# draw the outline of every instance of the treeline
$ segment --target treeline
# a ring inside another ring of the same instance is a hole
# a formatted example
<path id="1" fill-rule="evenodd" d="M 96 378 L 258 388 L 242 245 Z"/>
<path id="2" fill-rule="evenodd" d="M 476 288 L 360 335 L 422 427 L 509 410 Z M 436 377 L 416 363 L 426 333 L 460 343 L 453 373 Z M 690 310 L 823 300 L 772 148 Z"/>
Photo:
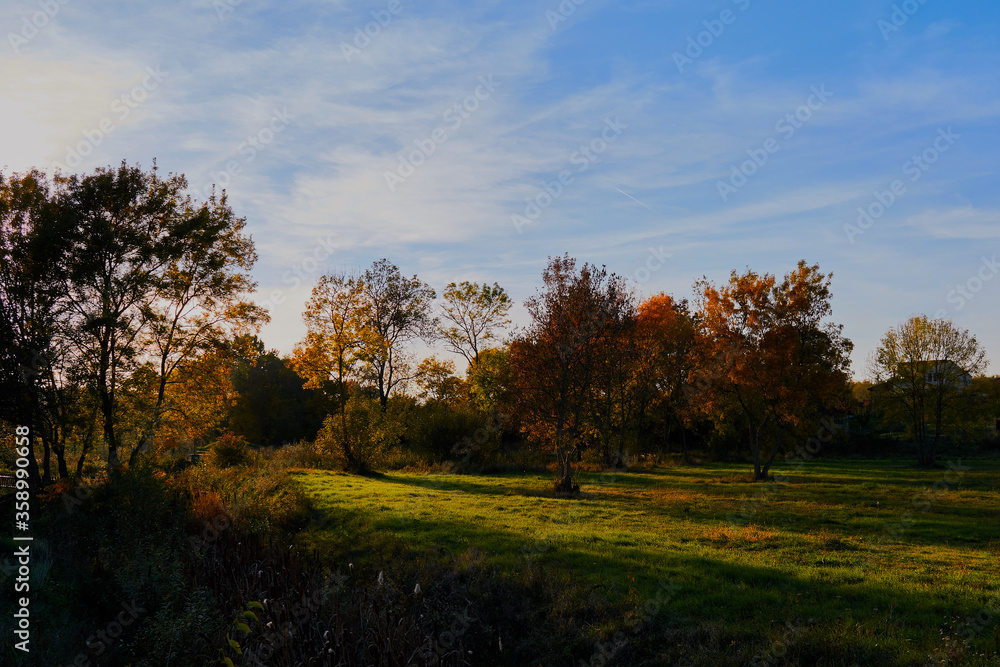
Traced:
<path id="1" fill-rule="evenodd" d="M 395 464 L 450 461 L 481 466 L 536 451 L 555 456 L 560 490 L 573 491 L 573 464 L 586 456 L 604 466 L 623 466 L 631 456 L 669 451 L 751 459 L 755 479 L 766 479 L 774 461 L 853 421 L 872 432 L 874 421 L 893 423 L 919 447 L 919 462 L 930 466 L 941 443 L 999 415 L 1000 407 L 981 374 L 986 362 L 976 338 L 948 321 L 916 318 L 888 332 L 868 371 L 875 382 L 863 386 L 849 381 L 852 344 L 831 317 L 831 275 L 802 261 L 783 276 L 736 270 L 722 285 L 699 279 L 692 302 L 661 293 L 641 300 L 622 277 L 566 256 L 550 258 L 537 293 L 525 302 L 531 321 L 518 331 L 510 328 L 511 298 L 498 284 L 451 283 L 441 292 L 383 258 L 364 271 L 321 276 L 305 307 L 306 335 L 288 358 L 268 350 L 255 335 L 268 314 L 250 300 L 255 247 L 223 195 L 200 203 L 189 198 L 184 177 L 123 165 L 85 175 L 50 178 L 36 171 L 0 179 L 0 420 L 31 425 L 39 463 L 29 471 L 37 484 L 79 473 L 95 449 L 111 469 L 144 456 L 180 458 L 213 445 L 229 449 L 307 441 L 314 455 L 359 472 Z M 414 357 L 417 341 L 443 347 L 468 362 L 463 375 L 450 360 Z"/>
<path id="2" fill-rule="evenodd" d="M 50 479 L 53 455 L 60 478 L 69 475 L 67 447 L 76 445 L 78 473 L 98 440 L 102 443 L 108 465 L 133 464 L 181 407 L 167 399 L 177 370 L 227 346 L 236 334 L 252 332 L 268 315 L 244 297 L 256 287 L 249 273 L 256 259 L 254 244 L 244 232 L 245 219 L 235 215 L 223 196 L 199 204 L 186 195 L 187 181 L 180 175 L 161 176 L 155 166 L 149 172 L 122 164 L 119 168 L 98 169 L 93 174 L 50 177 L 37 171 L 0 179 L 0 348 L 2 352 L 0 419 L 32 426 L 32 445 L 40 444 L 43 451 L 29 458 L 31 478 L 37 483 Z"/>
<path id="3" fill-rule="evenodd" d="M 755 479 L 766 479 L 778 454 L 812 454 L 839 433 L 842 448 L 852 433 L 868 436 L 897 429 L 917 446 L 918 462 L 931 466 L 942 443 L 988 437 L 1000 407 L 1000 382 L 981 376 L 987 357 L 975 337 L 947 320 L 916 317 L 888 331 L 866 369 L 875 382 L 854 383 L 849 378 L 851 343 L 831 318 L 831 276 L 803 262 L 781 278 L 748 270 L 720 285 L 698 280 L 694 305 L 662 293 L 640 301 L 622 278 L 564 256 L 549 259 L 540 291 L 525 303 L 532 321 L 503 340 L 510 300 L 500 286 L 465 282 L 446 286 L 438 317 L 433 316 L 434 289 L 382 259 L 357 276 L 335 275 L 321 277 L 304 312 L 309 331 L 289 362 L 332 407 L 315 446 L 352 470 L 379 466 L 394 446 L 431 460 L 490 463 L 513 449 L 537 448 L 553 453 L 560 467 L 559 489 L 573 490 L 572 463 L 586 454 L 607 467 L 622 467 L 629 456 L 678 450 L 688 457 L 689 444 L 719 458 L 751 457 Z M 456 376 L 454 365 L 431 357 L 417 364 L 406 345 L 415 338 L 443 344 L 469 362 L 464 379 Z"/>
<path id="4" fill-rule="evenodd" d="M 846 410 L 851 400 L 848 369 L 851 343 L 842 336 L 841 326 L 823 322 L 830 315 L 830 276 L 803 262 L 781 279 L 747 270 L 720 286 L 700 280 L 695 305 L 660 293 L 641 302 L 622 277 L 565 256 L 550 258 L 540 291 L 525 303 L 532 321 L 501 345 L 485 347 L 506 326 L 510 300 L 501 287 L 464 282 L 446 287 L 440 317 L 432 317 L 433 289 L 383 259 L 358 276 L 324 276 L 315 287 L 305 315 L 309 330 L 290 362 L 313 386 L 327 393 L 335 410 L 326 420 L 316 444 L 339 458 L 346 468 L 364 469 L 407 434 L 406 410 L 392 407 L 413 400 L 402 392 L 409 380 L 416 384 L 421 408 L 431 411 L 442 404 L 481 423 L 479 439 L 439 443 L 448 449 L 436 453 L 466 459 L 502 448 L 504 431 L 521 437 L 524 443 L 553 452 L 559 465 L 558 489 L 573 491 L 573 462 L 587 452 L 607 466 L 622 466 L 629 455 L 663 451 L 673 440 L 686 454 L 687 440 L 741 442 L 753 458 L 755 477 L 764 479 L 782 446 L 814 433 L 824 417 Z M 456 377 L 451 363 L 429 358 L 415 366 L 405 345 L 414 338 L 444 342 L 470 363 L 464 380 Z"/>

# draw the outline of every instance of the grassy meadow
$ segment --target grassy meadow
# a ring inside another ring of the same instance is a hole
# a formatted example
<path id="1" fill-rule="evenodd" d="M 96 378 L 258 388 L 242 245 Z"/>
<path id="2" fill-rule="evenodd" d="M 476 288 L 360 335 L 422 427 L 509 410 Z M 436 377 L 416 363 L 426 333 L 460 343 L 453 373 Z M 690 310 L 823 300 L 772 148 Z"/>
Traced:
<path id="1" fill-rule="evenodd" d="M 565 664 L 628 664 L 632 655 L 638 664 L 668 664 L 681 655 L 694 664 L 701 655 L 707 664 L 998 664 L 1000 629 L 991 617 L 1000 615 L 1000 460 L 967 460 L 957 469 L 918 470 L 905 460 L 815 460 L 795 468 L 775 466 L 776 482 L 751 484 L 746 464 L 677 465 L 617 473 L 580 472 L 581 497 L 560 497 L 552 492 L 551 473 L 531 472 L 484 475 L 395 472 L 366 477 L 297 468 L 292 474 L 315 503 L 318 521 L 300 537 L 305 547 L 349 559 L 351 568 L 378 568 L 399 558 L 474 555 L 514 579 L 537 566 L 583 590 L 628 603 L 622 609 L 631 619 L 597 618 L 587 631 L 604 642 L 600 652 L 589 657 L 567 652 Z"/>

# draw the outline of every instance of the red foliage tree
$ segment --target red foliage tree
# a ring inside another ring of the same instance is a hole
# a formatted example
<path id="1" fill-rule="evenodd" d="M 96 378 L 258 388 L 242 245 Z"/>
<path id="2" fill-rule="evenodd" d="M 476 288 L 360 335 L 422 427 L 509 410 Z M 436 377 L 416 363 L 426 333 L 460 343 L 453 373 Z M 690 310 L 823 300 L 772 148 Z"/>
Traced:
<path id="1" fill-rule="evenodd" d="M 586 264 L 577 272 L 575 259 L 566 256 L 551 258 L 543 274 L 544 288 L 525 304 L 532 319 L 527 329 L 511 343 L 509 355 L 514 406 L 526 435 L 554 452 L 559 466 L 558 490 L 573 491 L 572 460 L 590 438 L 590 418 L 595 397 L 595 379 L 615 353 L 613 342 L 625 323 L 634 314 L 633 298 L 623 279 L 600 268 Z"/>

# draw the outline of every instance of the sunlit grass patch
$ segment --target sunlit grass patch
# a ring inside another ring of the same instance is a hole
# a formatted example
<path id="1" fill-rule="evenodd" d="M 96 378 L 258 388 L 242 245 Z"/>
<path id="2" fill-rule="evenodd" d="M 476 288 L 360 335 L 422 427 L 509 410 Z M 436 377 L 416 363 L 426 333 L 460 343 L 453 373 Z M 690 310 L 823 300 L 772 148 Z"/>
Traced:
<path id="1" fill-rule="evenodd" d="M 515 577 L 530 561 L 556 568 L 584 587 L 648 599 L 663 580 L 683 588 L 648 631 L 650 639 L 673 629 L 686 629 L 700 636 L 712 628 L 734 638 L 758 638 L 756 648 L 731 648 L 732 655 L 749 659 L 791 621 L 802 623 L 801 656 L 827 641 L 855 648 L 843 650 L 859 664 L 872 664 L 873 656 L 894 656 L 888 664 L 914 664 L 940 645 L 939 627 L 954 615 L 973 614 L 998 596 L 1000 577 L 996 564 L 1000 541 L 1000 462 L 965 462 L 971 469 L 943 484 L 945 470 L 918 470 L 897 461 L 814 461 L 790 473 L 783 482 L 752 483 L 741 465 L 717 464 L 614 473 L 581 472 L 582 495 L 576 499 L 554 496 L 547 474 L 456 475 L 397 472 L 367 477 L 301 470 L 294 473 L 326 520 L 305 535 L 305 544 L 346 547 L 355 559 L 375 559 L 386 552 L 460 553 L 471 547 Z M 992 641 L 992 630 L 972 640 L 982 650 Z"/>

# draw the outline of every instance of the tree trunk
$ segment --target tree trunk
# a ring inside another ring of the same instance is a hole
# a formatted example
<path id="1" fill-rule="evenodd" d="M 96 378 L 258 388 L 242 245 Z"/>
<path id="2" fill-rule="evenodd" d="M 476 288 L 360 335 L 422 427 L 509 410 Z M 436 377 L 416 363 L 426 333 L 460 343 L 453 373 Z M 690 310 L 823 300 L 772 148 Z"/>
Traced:
<path id="1" fill-rule="evenodd" d="M 89 449 L 89 438 L 84 442 L 83 446 L 80 457 L 79 457 L 76 468 L 76 477 L 79 478 L 82 474 L 82 472 L 87 454 Z"/>
<path id="2" fill-rule="evenodd" d="M 53 443 L 53 450 L 56 455 L 58 472 L 60 479 L 65 479 L 69 477 L 65 454 L 65 444 L 61 442 L 58 446 Z"/>
<path id="3" fill-rule="evenodd" d="M 99 390 L 100 406 L 103 417 L 103 432 L 108 448 L 108 467 L 113 470 L 119 467 L 120 463 L 118 455 L 114 424 L 114 401 L 111 391 L 108 387 L 108 371 L 106 367 L 102 367 L 99 379 Z M 106 363 L 103 359 L 102 366 Z"/>
<path id="4" fill-rule="evenodd" d="M 760 447 L 758 437 L 751 431 L 749 434 L 751 448 L 753 457 L 754 469 L 754 480 L 761 480 L 762 478 L 760 459 Z"/>
<path id="5" fill-rule="evenodd" d="M 108 448 L 108 465 L 110 469 L 117 469 L 120 465 L 117 448 L 117 444 L 115 440 L 113 417 L 111 406 L 109 405 L 105 413 L 104 420 L 104 433 Z"/>
<path id="6" fill-rule="evenodd" d="M 915 440 L 917 441 L 919 466 L 924 467 L 930 467 L 934 465 L 934 459 L 935 449 L 932 443 L 927 442 L 923 421 L 915 422 Z"/>
<path id="7" fill-rule="evenodd" d="M 42 468 L 41 477 L 42 483 L 48 485 L 51 481 L 51 469 L 50 465 L 51 453 L 49 442 L 49 438 L 44 435 L 41 438 L 43 449 Z"/>
<path id="8" fill-rule="evenodd" d="M 779 435 L 766 464 L 764 466 L 762 472 L 762 476 L 758 476 L 758 480 L 762 480 L 767 481 L 769 470 L 782 444 L 785 437 L 785 432 L 783 429 L 779 431 Z"/>
<path id="9" fill-rule="evenodd" d="M 81 454 L 76 467 L 76 477 L 79 478 L 81 476 L 86 456 L 90 448 L 96 425 L 97 411 L 96 406 L 88 421 L 88 427 L 87 432 L 82 444 Z"/>
<path id="10" fill-rule="evenodd" d="M 559 448 L 557 451 L 557 456 L 560 469 L 560 480 L 555 489 L 560 492 L 571 493 L 575 491 L 572 479 L 572 459 L 577 448 Z"/>

